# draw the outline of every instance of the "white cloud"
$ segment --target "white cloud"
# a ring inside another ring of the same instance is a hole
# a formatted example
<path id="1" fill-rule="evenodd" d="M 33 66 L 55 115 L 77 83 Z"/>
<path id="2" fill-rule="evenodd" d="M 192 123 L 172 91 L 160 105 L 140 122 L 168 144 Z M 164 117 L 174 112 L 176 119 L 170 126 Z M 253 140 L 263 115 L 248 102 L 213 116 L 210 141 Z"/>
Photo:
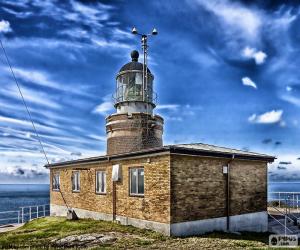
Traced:
<path id="1" fill-rule="evenodd" d="M 259 51 L 255 53 L 254 56 L 254 57 L 256 64 L 262 64 L 264 63 L 266 58 L 267 58 L 267 56 L 264 52 L 260 51 Z"/>
<path id="2" fill-rule="evenodd" d="M 2 20 L 0 22 L 0 33 L 7 33 L 12 31 L 11 26 L 10 28 L 10 23 L 8 21 Z"/>
<path id="3" fill-rule="evenodd" d="M 242 80 L 243 85 L 252 87 L 256 89 L 257 89 L 257 87 L 256 83 L 252 81 L 249 77 L 243 77 Z"/>
<path id="4" fill-rule="evenodd" d="M 118 28 L 114 28 L 113 30 L 112 28 L 112 33 L 114 38 L 118 39 L 122 39 L 127 38 L 132 39 L 132 33 L 127 31 L 124 31 Z"/>
<path id="5" fill-rule="evenodd" d="M 281 99 L 290 103 L 296 106 L 300 107 L 300 98 L 289 95 L 284 95 L 280 97 Z"/>
<path id="6" fill-rule="evenodd" d="M 104 39 L 92 39 L 92 42 L 98 46 L 101 47 L 106 47 L 119 48 L 117 49 L 121 48 L 125 48 L 127 49 L 132 48 L 128 44 L 115 41 L 108 41 Z"/>
<path id="7" fill-rule="evenodd" d="M 32 127 L 32 125 L 30 121 L 20 119 L 3 116 L 0 116 L 0 122 L 3 124 L 13 125 L 12 124 L 23 127 L 23 126 L 31 129 Z M 54 133 L 59 131 L 58 129 L 48 126 L 40 124 L 36 122 L 35 123 L 35 127 L 40 131 L 49 132 L 54 132 Z"/>
<path id="8" fill-rule="evenodd" d="M 284 121 L 280 121 L 279 125 L 282 127 L 286 127 L 286 122 Z"/>
<path id="9" fill-rule="evenodd" d="M 86 4 L 81 4 L 80 2 L 76 1 L 71 1 L 72 6 L 75 12 L 78 13 L 82 16 L 85 21 L 89 21 L 91 24 L 100 25 L 99 22 L 99 21 L 103 21 L 108 20 L 110 15 L 109 14 L 107 11 L 112 8 L 111 6 L 102 4 L 101 3 L 97 3 L 97 5 L 91 6 L 90 6 Z"/>
<path id="10" fill-rule="evenodd" d="M 169 110 L 173 110 L 173 111 L 178 109 L 180 106 L 181 105 L 175 104 L 165 104 L 163 105 L 159 105 L 155 108 L 158 110 L 164 110 L 162 109 Z"/>
<path id="11" fill-rule="evenodd" d="M 248 119 L 248 121 L 254 123 L 267 124 L 271 124 L 281 122 L 281 125 L 285 126 L 285 122 L 283 121 L 282 120 L 283 110 L 273 110 L 259 115 L 255 114 L 252 114 Z"/>
<path id="12" fill-rule="evenodd" d="M 291 92 L 292 91 L 292 87 L 290 86 L 286 86 L 286 91 Z"/>
<path id="13" fill-rule="evenodd" d="M 262 51 L 257 51 L 255 48 L 245 47 L 243 51 L 242 50 L 242 55 L 247 58 L 251 58 L 255 60 L 256 64 L 259 65 L 264 63 L 267 57 L 266 53 L 265 53 Z"/>
<path id="14" fill-rule="evenodd" d="M 60 109 L 61 105 L 56 101 L 52 99 L 49 95 L 43 92 L 33 90 L 26 88 L 23 86 L 21 87 L 22 93 L 27 103 L 32 103 L 44 106 L 49 108 L 56 109 Z M 12 87 L 6 88 L 1 88 L 0 91 L 1 94 L 7 97 L 13 98 L 16 100 L 21 100 L 21 97 L 19 92 L 16 86 L 14 84 Z"/>
<path id="15" fill-rule="evenodd" d="M 70 87 L 66 84 L 52 80 L 50 75 L 48 73 L 41 71 L 22 68 L 13 68 L 14 72 L 16 76 L 24 81 L 37 85 L 48 87 L 56 90 L 65 91 L 69 93 L 72 93 L 83 96 L 91 96 L 91 94 L 87 93 L 81 89 L 81 84 L 72 83 L 72 87 Z M 7 68 L 4 68 L 9 75 L 10 73 L 10 69 L 6 67 Z"/>
<path id="16" fill-rule="evenodd" d="M 106 141 L 107 137 L 106 139 L 106 136 L 102 136 L 94 134 L 90 134 L 86 136 L 88 136 L 88 137 L 94 140 L 101 141 Z"/>
<path id="17" fill-rule="evenodd" d="M 58 89 L 59 87 L 60 89 L 60 85 L 54 82 L 49 80 L 46 74 L 40 71 L 32 70 L 28 70 L 20 68 L 14 68 L 14 72 L 16 76 L 23 79 L 23 80 L 39 84 L 40 85 Z M 7 71 L 9 71 L 9 68 L 6 68 Z"/>
<path id="18" fill-rule="evenodd" d="M 93 113 L 99 114 L 105 116 L 109 114 L 113 109 L 113 103 L 110 96 L 108 95 L 103 98 L 103 102 L 95 107 L 92 112 Z"/>
<path id="19" fill-rule="evenodd" d="M 33 15 L 33 13 L 31 12 L 17 12 L 9 8 L 2 7 L 2 9 L 8 13 L 9 13 L 16 16 L 18 18 L 27 18 Z"/>
<path id="20" fill-rule="evenodd" d="M 231 2 L 224 0 L 209 0 L 211 1 L 203 0 L 198 0 L 198 3 L 208 10 L 210 11 L 220 18 L 226 24 L 241 31 L 247 36 L 254 38 L 256 37 L 262 24 L 262 18 L 259 12 L 253 9 L 247 8 L 240 4 Z"/>

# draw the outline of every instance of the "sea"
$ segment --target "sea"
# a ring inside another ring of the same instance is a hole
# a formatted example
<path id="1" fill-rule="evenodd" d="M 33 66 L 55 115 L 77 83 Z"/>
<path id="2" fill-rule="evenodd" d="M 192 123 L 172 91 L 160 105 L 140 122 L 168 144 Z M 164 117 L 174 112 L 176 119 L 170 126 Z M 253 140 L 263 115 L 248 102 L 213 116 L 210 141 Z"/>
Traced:
<path id="1" fill-rule="evenodd" d="M 0 184 L 0 225 L 11 223 L 17 220 L 17 211 L 22 210 L 19 208 L 24 207 L 42 205 L 46 205 L 50 203 L 49 184 Z M 299 204 L 300 202 L 300 182 L 268 182 L 268 199 L 269 201 L 273 200 L 277 198 L 273 192 L 299 192 Z M 42 207 L 40 207 L 39 215 L 43 214 Z M 3 213 L 7 211 L 13 211 L 10 213 Z M 28 212 L 28 208 L 26 211 Z"/>
<path id="2" fill-rule="evenodd" d="M 50 193 L 49 192 L 49 184 L 0 184 L 0 225 L 11 223 L 17 223 L 18 221 L 18 211 L 22 211 L 21 207 L 25 207 L 24 210 L 25 218 L 23 219 L 28 219 L 29 207 L 39 205 L 39 216 L 42 216 L 43 214 L 44 205 L 48 205 L 45 210 L 46 210 L 46 215 L 49 214 Z M 32 209 L 33 216 L 37 216 L 37 211 L 36 207 Z"/>

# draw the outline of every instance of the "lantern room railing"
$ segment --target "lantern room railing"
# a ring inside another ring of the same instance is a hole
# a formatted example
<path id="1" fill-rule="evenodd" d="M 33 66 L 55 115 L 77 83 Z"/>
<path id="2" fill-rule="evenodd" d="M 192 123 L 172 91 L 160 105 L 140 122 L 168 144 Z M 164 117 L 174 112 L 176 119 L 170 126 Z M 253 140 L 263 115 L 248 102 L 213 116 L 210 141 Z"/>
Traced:
<path id="1" fill-rule="evenodd" d="M 156 105 L 157 101 L 157 95 L 154 91 L 144 90 L 144 101 L 143 98 L 142 91 L 140 86 L 139 85 L 135 85 L 135 86 L 129 88 L 128 86 L 124 85 L 123 86 L 119 86 L 113 96 L 114 104 L 130 101 L 142 101 Z"/>

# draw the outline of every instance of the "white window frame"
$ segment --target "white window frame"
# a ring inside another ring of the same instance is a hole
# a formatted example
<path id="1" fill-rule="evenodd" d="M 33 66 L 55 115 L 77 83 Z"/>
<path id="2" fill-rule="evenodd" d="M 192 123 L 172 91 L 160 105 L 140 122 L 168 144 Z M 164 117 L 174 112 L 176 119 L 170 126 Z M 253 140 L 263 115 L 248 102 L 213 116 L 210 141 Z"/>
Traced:
<path id="1" fill-rule="evenodd" d="M 57 191 L 61 190 L 60 189 L 60 173 L 53 173 L 52 180 L 52 190 Z M 56 178 L 57 176 L 57 180 Z"/>
<path id="2" fill-rule="evenodd" d="M 129 192 L 131 196 L 144 196 L 145 192 L 145 174 L 144 167 L 134 167 L 129 169 Z M 138 170 L 143 170 L 143 177 L 144 175 L 143 181 L 144 191 L 143 193 L 139 193 L 138 186 L 139 181 L 138 174 Z M 136 177 L 137 175 L 136 182 L 136 189 L 134 193 L 131 189 L 132 187 L 131 183 L 132 179 L 132 176 L 131 176 L 133 172 L 136 172 Z"/>
<path id="3" fill-rule="evenodd" d="M 97 170 L 96 173 L 96 184 L 95 189 L 96 187 L 96 193 L 99 194 L 106 194 L 106 171 L 101 170 Z M 102 180 L 103 180 L 104 184 L 103 186 L 100 184 L 102 184 Z M 103 187 L 102 191 L 101 188 L 102 187 Z M 99 178 L 100 176 L 100 180 Z"/>
<path id="4" fill-rule="evenodd" d="M 80 192 L 80 172 L 78 171 L 73 171 L 72 174 L 72 191 L 75 192 Z"/>

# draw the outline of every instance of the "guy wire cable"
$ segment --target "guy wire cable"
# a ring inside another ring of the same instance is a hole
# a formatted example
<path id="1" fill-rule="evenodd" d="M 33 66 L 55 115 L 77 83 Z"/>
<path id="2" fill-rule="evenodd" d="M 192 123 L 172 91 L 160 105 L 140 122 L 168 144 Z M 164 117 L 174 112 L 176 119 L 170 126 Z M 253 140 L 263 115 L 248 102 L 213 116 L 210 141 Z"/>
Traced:
<path id="1" fill-rule="evenodd" d="M 47 163 L 49 167 L 50 163 L 41 140 L 38 132 L 35 125 L 30 111 L 28 107 L 22 92 L 19 84 L 13 70 L 12 66 L 10 62 L 7 54 L 1 39 L 0 40 L 1 47 L 3 51 L 8 65 L 10 69 L 12 75 L 16 84 L 21 97 L 23 103 L 27 112 L 28 116 L 34 130 L 36 136 L 38 140 L 44 156 L 47 162 Z M 61 195 L 64 202 L 68 209 L 69 211 L 69 207 L 61 191 L 61 189 L 59 189 Z"/>
<path id="2" fill-rule="evenodd" d="M 6 60 L 11 72 L 18 89 L 19 92 L 28 115 L 30 121 L 34 130 L 36 136 L 38 140 L 44 156 L 46 160 L 48 165 L 50 165 L 50 163 L 47 156 L 42 143 L 40 137 L 33 121 L 31 113 L 27 105 L 24 97 L 19 84 L 17 80 L 12 67 L 5 49 L 2 42 L 2 39 L 0 39 L 0 43 L 5 56 Z"/>

